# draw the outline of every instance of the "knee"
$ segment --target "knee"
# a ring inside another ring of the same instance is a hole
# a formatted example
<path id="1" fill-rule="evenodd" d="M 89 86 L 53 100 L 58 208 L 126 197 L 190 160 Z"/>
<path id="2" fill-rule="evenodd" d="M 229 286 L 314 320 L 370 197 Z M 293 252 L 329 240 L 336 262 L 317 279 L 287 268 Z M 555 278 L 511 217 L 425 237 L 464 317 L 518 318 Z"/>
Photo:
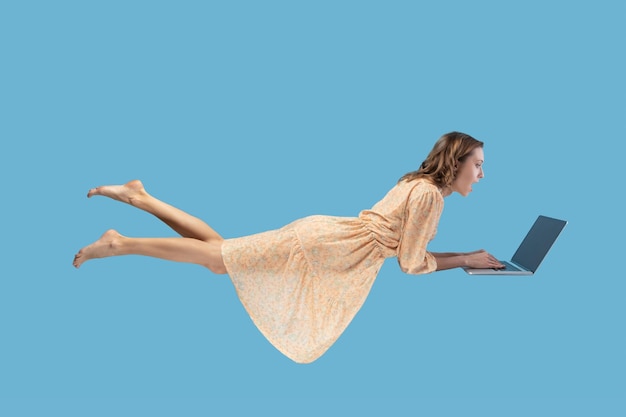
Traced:
<path id="1" fill-rule="evenodd" d="M 223 239 L 207 242 L 210 246 L 209 247 L 209 256 L 207 257 L 207 261 L 204 266 L 216 274 L 227 274 L 227 270 L 223 260 L 222 254 L 221 252 Z"/>
<path id="2" fill-rule="evenodd" d="M 227 272 L 226 268 L 222 265 L 222 266 L 209 267 L 210 270 L 215 274 L 223 275 L 228 273 Z"/>
<path id="3" fill-rule="evenodd" d="M 204 266 L 208 269 L 215 274 L 224 275 L 222 274 L 227 274 L 227 271 L 225 266 L 222 261 L 222 263 L 207 262 L 207 263 L 202 266 Z"/>

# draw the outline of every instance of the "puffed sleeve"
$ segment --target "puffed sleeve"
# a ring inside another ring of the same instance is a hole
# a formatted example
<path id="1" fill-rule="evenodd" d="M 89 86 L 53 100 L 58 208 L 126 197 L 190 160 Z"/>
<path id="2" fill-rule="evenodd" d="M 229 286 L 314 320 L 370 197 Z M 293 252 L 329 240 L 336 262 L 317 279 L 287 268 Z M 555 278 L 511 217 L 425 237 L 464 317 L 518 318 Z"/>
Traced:
<path id="1" fill-rule="evenodd" d="M 438 189 L 428 185 L 418 185 L 412 191 L 408 199 L 405 211 L 405 217 L 399 244 L 397 258 L 402 271 L 409 274 L 425 274 L 436 270 L 437 265 L 434 256 L 426 251 L 428 242 L 434 237 L 443 207 L 443 198 Z"/>

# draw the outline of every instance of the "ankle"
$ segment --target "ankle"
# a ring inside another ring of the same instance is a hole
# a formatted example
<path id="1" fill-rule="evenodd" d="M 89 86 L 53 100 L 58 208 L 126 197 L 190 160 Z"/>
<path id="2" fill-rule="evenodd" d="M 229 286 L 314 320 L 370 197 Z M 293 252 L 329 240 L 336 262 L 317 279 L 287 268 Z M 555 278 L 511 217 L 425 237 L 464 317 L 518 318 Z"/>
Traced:
<path id="1" fill-rule="evenodd" d="M 128 198 L 128 202 L 131 206 L 144 210 L 147 204 L 146 205 L 146 200 L 151 197 L 146 193 L 144 192 L 140 192 Z"/>
<path id="2" fill-rule="evenodd" d="M 125 254 L 125 250 L 127 249 L 128 245 L 128 241 L 129 239 L 121 235 L 118 235 L 112 239 L 108 242 L 109 250 L 112 255 L 120 255 Z"/>

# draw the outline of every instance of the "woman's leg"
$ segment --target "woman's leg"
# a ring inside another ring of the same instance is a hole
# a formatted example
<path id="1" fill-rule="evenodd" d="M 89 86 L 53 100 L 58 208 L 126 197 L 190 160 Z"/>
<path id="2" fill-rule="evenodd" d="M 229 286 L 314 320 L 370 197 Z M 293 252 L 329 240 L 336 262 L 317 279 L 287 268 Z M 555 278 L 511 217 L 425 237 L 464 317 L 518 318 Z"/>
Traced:
<path id="1" fill-rule="evenodd" d="M 147 193 L 139 180 L 134 180 L 122 185 L 102 186 L 89 190 L 88 197 L 99 195 L 108 197 L 134 206 L 154 215 L 183 237 L 191 238 L 209 242 L 216 240 L 223 241 L 222 237 L 203 221 L 181 210 L 159 200 Z"/>
<path id="2" fill-rule="evenodd" d="M 223 274 L 227 272 L 221 256 L 221 240 L 214 239 L 208 242 L 192 238 L 131 238 L 123 236 L 114 230 L 108 230 L 97 241 L 80 250 L 74 258 L 74 265 L 77 269 L 86 261 L 90 259 L 133 254 L 154 257 L 179 262 L 193 263 L 206 267 L 216 274 Z"/>
<path id="3" fill-rule="evenodd" d="M 134 206 L 154 215 L 184 238 L 128 238 L 113 230 L 108 231 L 97 241 L 80 250 L 74 260 L 74 266 L 78 268 L 88 259 L 131 254 L 143 255 L 180 262 L 187 262 L 205 266 L 215 273 L 220 274 L 227 273 L 221 255 L 222 237 L 203 221 L 185 212 L 155 198 L 146 192 L 141 182 L 136 179 L 123 185 L 103 186 L 89 190 L 88 197 L 99 195 L 108 197 Z"/>

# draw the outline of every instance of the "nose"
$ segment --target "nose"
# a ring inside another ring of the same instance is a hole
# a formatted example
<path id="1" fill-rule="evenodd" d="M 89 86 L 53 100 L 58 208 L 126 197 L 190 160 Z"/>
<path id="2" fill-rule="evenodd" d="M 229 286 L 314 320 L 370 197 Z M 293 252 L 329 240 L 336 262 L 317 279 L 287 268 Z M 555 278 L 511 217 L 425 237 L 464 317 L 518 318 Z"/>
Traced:
<path id="1" fill-rule="evenodd" d="M 478 176 L 478 178 L 482 179 L 483 177 L 484 179 L 484 171 L 482 167 L 481 166 Z"/>

